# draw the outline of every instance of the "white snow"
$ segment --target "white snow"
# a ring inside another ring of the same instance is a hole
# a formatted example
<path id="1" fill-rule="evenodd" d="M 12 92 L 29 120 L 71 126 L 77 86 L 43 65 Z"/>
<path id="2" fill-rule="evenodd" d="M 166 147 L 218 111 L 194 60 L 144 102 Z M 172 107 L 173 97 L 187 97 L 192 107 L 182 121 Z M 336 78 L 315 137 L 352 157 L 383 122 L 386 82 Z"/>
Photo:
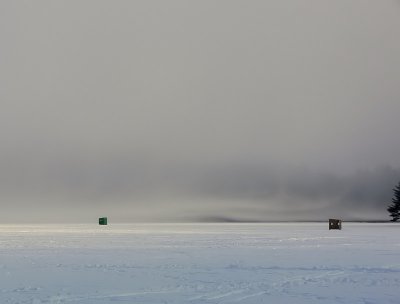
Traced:
<path id="1" fill-rule="evenodd" d="M 0 303 L 225 303 L 400 303 L 400 225 L 389 223 L 343 223 L 343 231 L 328 230 L 328 223 L 217 224 L 139 224 L 133 225 L 115 224 L 111 222 L 109 226 L 82 225 L 0 225 Z"/>

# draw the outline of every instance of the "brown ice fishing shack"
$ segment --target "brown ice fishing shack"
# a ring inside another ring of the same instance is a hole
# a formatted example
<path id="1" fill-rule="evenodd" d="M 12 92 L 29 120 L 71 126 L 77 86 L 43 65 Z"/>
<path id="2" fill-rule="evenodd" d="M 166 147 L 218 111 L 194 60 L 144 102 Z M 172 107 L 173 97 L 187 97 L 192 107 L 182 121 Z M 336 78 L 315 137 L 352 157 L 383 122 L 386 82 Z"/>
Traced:
<path id="1" fill-rule="evenodd" d="M 341 230 L 342 228 L 342 221 L 338 219 L 329 219 L 329 230 L 334 229 Z"/>

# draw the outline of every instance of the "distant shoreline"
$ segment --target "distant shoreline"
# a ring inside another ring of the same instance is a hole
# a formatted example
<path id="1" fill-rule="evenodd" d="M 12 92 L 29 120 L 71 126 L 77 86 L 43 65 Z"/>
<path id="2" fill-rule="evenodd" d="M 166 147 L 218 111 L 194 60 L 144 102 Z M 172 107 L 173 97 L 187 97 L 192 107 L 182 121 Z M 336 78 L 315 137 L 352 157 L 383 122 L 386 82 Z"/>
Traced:
<path id="1" fill-rule="evenodd" d="M 328 223 L 328 219 L 326 220 L 305 220 L 283 221 L 267 221 L 249 220 L 245 220 L 209 221 L 175 221 L 151 222 L 133 221 L 129 222 L 125 221 L 110 221 L 108 226 L 115 224 L 128 225 L 147 225 L 155 225 L 194 224 L 276 224 L 283 223 L 281 224 L 312 223 Z M 1 222 L 0 226 L 17 225 L 86 225 L 90 224 L 97 225 L 99 224 L 96 222 L 13 222 L 15 223 L 7 222 Z M 379 223 L 396 224 L 400 224 L 400 222 L 393 222 L 389 220 L 342 220 L 342 222 L 349 223 Z"/>

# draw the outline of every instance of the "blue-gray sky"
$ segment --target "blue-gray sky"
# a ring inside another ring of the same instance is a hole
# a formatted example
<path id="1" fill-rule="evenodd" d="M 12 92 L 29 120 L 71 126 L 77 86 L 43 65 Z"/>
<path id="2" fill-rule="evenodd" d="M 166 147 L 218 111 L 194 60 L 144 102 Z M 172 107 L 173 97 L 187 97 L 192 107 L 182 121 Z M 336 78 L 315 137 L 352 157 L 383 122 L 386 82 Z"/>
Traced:
<path id="1" fill-rule="evenodd" d="M 392 188 L 400 179 L 400 55 L 400 1 L 329 0 L 281 1 L 15 1 L 0 1 L 0 187 L 1 221 L 91 221 L 99 215 L 108 215 L 117 221 L 159 221 L 224 219 L 267 220 L 318 220 L 336 216 L 350 219 L 385 219 Z"/>

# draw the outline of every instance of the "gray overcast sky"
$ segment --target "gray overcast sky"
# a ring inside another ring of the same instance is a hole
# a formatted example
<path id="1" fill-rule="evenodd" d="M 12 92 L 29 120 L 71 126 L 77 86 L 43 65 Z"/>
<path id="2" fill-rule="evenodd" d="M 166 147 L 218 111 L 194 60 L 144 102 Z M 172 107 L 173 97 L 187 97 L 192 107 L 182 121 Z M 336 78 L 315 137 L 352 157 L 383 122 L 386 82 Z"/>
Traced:
<path id="1" fill-rule="evenodd" d="M 211 220 L 220 219 L 269 220 L 324 219 L 329 217 L 385 219 L 392 188 L 400 179 L 400 2 L 392 0 L 216 1 L 0 1 L 0 187 L 1 221 L 91 221 L 99 215 L 108 215 L 117 221 Z"/>

